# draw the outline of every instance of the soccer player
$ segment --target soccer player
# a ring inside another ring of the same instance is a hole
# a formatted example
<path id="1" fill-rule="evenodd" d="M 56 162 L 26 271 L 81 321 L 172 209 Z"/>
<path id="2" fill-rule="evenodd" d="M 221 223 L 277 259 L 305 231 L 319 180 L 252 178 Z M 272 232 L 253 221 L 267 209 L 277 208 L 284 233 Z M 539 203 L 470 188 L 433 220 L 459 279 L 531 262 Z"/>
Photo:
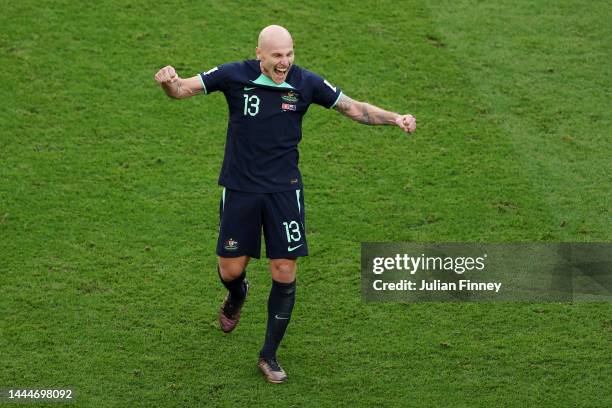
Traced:
<path id="1" fill-rule="evenodd" d="M 249 287 L 246 277 L 246 268 L 251 258 L 259 259 L 262 229 L 273 283 L 268 300 L 268 318 L 264 344 L 260 352 L 258 366 L 267 380 L 273 383 L 283 383 L 288 377 L 277 361 L 276 353 L 290 320 L 295 300 L 297 258 L 308 255 L 304 215 L 305 210 L 302 179 L 298 166 L 298 144 L 302 137 L 301 129 L 302 119 L 310 104 L 314 103 L 327 108 L 332 108 L 360 123 L 371 125 L 394 125 L 409 133 L 415 132 L 416 122 L 413 116 L 389 112 L 367 103 L 352 100 L 338 88 L 316 74 L 294 64 L 293 42 L 290 33 L 282 26 L 270 25 L 260 32 L 256 49 L 256 59 L 223 64 L 189 78 L 180 78 L 172 66 L 167 66 L 156 72 L 155 79 L 169 97 L 179 99 L 220 91 L 224 93 L 229 109 L 229 117 L 224 159 L 218 183 L 223 187 L 220 205 L 220 226 L 216 251 L 218 256 L 218 273 L 221 281 L 228 291 L 219 313 L 220 328 L 228 334 L 236 327 Z"/>

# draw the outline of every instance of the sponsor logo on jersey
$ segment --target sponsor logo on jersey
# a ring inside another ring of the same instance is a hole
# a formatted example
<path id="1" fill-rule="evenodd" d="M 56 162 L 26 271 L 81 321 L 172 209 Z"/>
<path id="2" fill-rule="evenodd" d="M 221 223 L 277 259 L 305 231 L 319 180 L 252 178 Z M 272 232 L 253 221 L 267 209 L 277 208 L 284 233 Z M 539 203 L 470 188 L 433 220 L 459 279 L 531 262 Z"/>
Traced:
<path id="1" fill-rule="evenodd" d="M 238 249 L 238 241 L 234 240 L 235 239 L 231 238 L 227 240 L 226 240 L 224 244 L 224 249 L 228 251 L 234 251 Z"/>
<path id="2" fill-rule="evenodd" d="M 297 106 L 293 104 L 283 103 L 282 102 L 281 108 L 284 110 L 289 110 L 296 111 Z"/>
<path id="3" fill-rule="evenodd" d="M 286 102 L 295 103 L 297 102 L 299 98 L 299 94 L 296 93 L 292 91 L 289 91 L 286 95 L 282 95 L 281 98 L 282 100 Z"/>

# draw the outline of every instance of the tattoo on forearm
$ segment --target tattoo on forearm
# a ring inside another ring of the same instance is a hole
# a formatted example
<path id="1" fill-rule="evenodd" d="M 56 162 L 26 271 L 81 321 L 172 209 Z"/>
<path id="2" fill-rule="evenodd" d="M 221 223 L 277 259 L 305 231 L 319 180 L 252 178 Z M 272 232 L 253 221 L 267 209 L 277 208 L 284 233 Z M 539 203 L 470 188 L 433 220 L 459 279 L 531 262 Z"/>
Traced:
<path id="1" fill-rule="evenodd" d="M 343 94 L 338 102 L 335 108 L 337 110 L 345 114 L 349 111 L 354 101 L 350 98 Z"/>
<path id="2" fill-rule="evenodd" d="M 361 106 L 361 115 L 358 119 L 359 122 L 365 124 L 373 124 L 370 120 L 370 115 L 368 111 L 368 105 L 364 103 Z"/>
<path id="3" fill-rule="evenodd" d="M 346 95 L 342 94 L 338 102 L 334 108 L 335 109 L 343 114 L 360 123 L 368 125 L 373 125 L 388 124 L 385 115 L 387 112 L 367 103 L 355 101 Z"/>

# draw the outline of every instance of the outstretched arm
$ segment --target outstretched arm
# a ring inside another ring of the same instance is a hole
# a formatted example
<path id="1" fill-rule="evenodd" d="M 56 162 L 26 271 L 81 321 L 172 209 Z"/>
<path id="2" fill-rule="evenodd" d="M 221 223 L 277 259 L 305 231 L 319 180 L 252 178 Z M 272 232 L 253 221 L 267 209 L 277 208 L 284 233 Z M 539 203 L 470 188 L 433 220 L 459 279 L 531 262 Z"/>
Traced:
<path id="1" fill-rule="evenodd" d="M 411 114 L 402 115 L 384 110 L 375 106 L 364 102 L 356 101 L 347 96 L 342 94 L 334 108 L 335 109 L 346 116 L 360 123 L 368 125 L 394 125 L 398 126 L 407 133 L 411 133 L 415 131 L 416 127 L 416 120 Z"/>
<path id="2" fill-rule="evenodd" d="M 158 71 L 155 76 L 155 80 L 159 83 L 166 94 L 168 96 L 175 99 L 181 99 L 193 96 L 194 95 L 202 93 L 204 90 L 200 79 L 198 75 L 188 78 L 180 78 L 172 66 L 166 66 Z"/>

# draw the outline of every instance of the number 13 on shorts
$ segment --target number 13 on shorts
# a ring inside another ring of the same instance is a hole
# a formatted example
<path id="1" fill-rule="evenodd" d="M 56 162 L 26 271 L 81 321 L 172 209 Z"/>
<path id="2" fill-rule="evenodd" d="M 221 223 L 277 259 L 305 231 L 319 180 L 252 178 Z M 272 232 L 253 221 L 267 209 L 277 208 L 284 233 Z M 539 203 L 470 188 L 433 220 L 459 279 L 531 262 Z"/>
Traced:
<path id="1" fill-rule="evenodd" d="M 296 221 L 291 221 L 287 222 L 282 222 L 285 229 L 287 239 L 287 243 L 290 244 L 293 242 L 299 242 L 302 237 L 300 230 L 300 224 Z"/>
<path id="2" fill-rule="evenodd" d="M 290 200 L 290 193 L 278 193 L 277 195 L 283 199 L 282 210 L 278 212 L 281 216 L 276 219 L 275 227 L 277 240 L 286 240 L 284 244 L 281 244 L 283 248 L 281 253 L 278 254 L 282 257 L 286 257 L 290 258 L 308 255 L 305 227 L 304 228 L 303 196 L 300 190 L 295 190 L 295 195 Z"/>

